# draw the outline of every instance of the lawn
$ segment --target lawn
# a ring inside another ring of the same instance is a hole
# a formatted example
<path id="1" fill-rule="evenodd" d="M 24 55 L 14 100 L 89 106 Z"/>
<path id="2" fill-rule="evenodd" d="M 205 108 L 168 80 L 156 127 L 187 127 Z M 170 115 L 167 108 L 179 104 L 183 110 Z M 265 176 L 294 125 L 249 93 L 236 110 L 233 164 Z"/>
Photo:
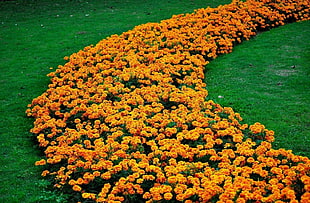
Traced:
<path id="1" fill-rule="evenodd" d="M 308 107 L 310 99 L 310 35 L 308 34 L 310 30 L 310 21 L 304 21 L 291 24 L 276 28 L 270 31 L 261 33 L 251 40 L 236 46 L 233 52 L 220 57 L 208 64 L 206 72 L 206 82 L 210 98 L 225 106 L 229 106 L 233 107 L 235 111 L 240 112 L 247 123 L 253 123 L 258 121 L 264 124 L 267 128 L 275 131 L 276 140 L 274 144 L 275 148 L 280 148 L 291 149 L 297 154 L 310 157 L 310 112 Z"/>
<path id="2" fill-rule="evenodd" d="M 102 1 L 14 1 L 0 2 L 0 30 L 1 84 L 1 124 L 0 129 L 1 141 L 1 178 L 0 201 L 5 202 L 64 202 L 63 196 L 46 190 L 48 183 L 40 178 L 40 168 L 34 166 L 34 161 L 39 160 L 42 155 L 29 131 L 33 120 L 26 117 L 24 112 L 28 103 L 43 92 L 50 81 L 45 75 L 50 72 L 50 68 L 64 63 L 62 58 L 102 39 L 112 34 L 119 34 L 132 28 L 136 25 L 149 22 L 156 22 L 170 17 L 174 14 L 191 12 L 197 8 L 210 6 L 214 7 L 231 1 L 189 1 L 167 1 L 110 1 L 102 3 Z M 298 154 L 310 156 L 310 152 L 307 147 L 310 143 L 308 136 L 310 131 L 308 102 L 310 98 L 309 91 L 309 67 L 310 63 L 309 36 L 310 26 L 309 21 L 287 25 L 261 34 L 250 41 L 237 46 L 233 53 L 220 57 L 208 65 L 206 73 L 208 87 L 210 98 L 223 105 L 232 107 L 244 117 L 246 123 L 262 122 L 266 127 L 275 131 L 277 136 L 276 147 L 291 149 Z"/>

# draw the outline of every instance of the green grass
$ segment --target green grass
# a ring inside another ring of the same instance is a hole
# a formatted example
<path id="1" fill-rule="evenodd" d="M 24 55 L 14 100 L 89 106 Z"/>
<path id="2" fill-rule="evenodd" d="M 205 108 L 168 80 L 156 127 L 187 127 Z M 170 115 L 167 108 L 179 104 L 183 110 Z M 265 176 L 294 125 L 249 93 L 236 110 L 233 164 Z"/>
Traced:
<path id="1" fill-rule="evenodd" d="M 179 1 L 159 0 L 155 1 L 129 0 L 125 1 L 117 0 L 104 1 L 94 0 L 85 1 L 79 0 L 17 0 L 0 2 L 0 82 L 1 86 L 0 97 L 1 102 L 0 111 L 0 139 L 0 175 L 0 202 L 64 202 L 63 195 L 47 190 L 48 182 L 40 178 L 41 169 L 34 166 L 34 162 L 40 159 L 42 154 L 35 144 L 29 130 L 32 126 L 33 119 L 26 118 L 24 112 L 28 103 L 45 91 L 50 80 L 45 75 L 50 72 L 50 68 L 64 63 L 63 57 L 71 54 L 112 34 L 119 34 L 133 28 L 136 25 L 149 22 L 158 22 L 163 19 L 169 18 L 174 14 L 191 12 L 197 8 L 210 6 L 215 7 L 220 4 L 229 3 L 229 0 L 218 1 L 212 0 L 185 0 Z M 263 33 L 251 40 L 236 47 L 233 53 L 220 57 L 208 65 L 206 73 L 208 88 L 211 98 L 226 106 L 231 106 L 244 117 L 246 123 L 260 122 L 276 132 L 277 136 L 276 146 L 294 150 L 295 153 L 310 156 L 309 145 L 309 137 L 310 131 L 308 102 L 310 98 L 309 91 L 309 57 L 309 22 L 302 22 L 288 25 Z M 218 98 L 219 94 L 225 98 Z"/>
<path id="2" fill-rule="evenodd" d="M 232 53 L 220 57 L 208 64 L 206 72 L 206 81 L 210 99 L 212 99 L 225 106 L 230 106 L 243 117 L 246 123 L 252 124 L 258 122 L 264 124 L 267 128 L 275 131 L 276 139 L 274 146 L 276 148 L 292 149 L 295 154 L 304 155 L 310 158 L 310 112 L 309 108 L 310 94 L 310 21 L 306 21 L 286 25 L 258 35 L 249 41 L 247 41 L 235 47 Z"/>
<path id="3" fill-rule="evenodd" d="M 15 0 L 0 2 L 0 68 L 1 72 L 0 77 L 1 90 L 0 95 L 1 104 L 0 109 L 0 118 L 1 122 L 0 129 L 0 175 L 0 202 L 10 203 L 45 202 L 64 202 L 63 195 L 47 190 L 48 182 L 41 179 L 40 175 L 41 171 L 39 167 L 34 166 L 34 162 L 40 159 L 42 154 L 35 144 L 29 131 L 32 126 L 33 120 L 26 117 L 24 112 L 28 103 L 46 90 L 49 80 L 46 74 L 50 72 L 50 67 L 56 67 L 64 62 L 63 57 L 69 55 L 91 44 L 95 44 L 100 40 L 114 34 L 121 34 L 137 25 L 149 22 L 158 22 L 163 19 L 170 18 L 173 14 L 190 13 L 195 9 L 209 6 L 215 7 L 221 4 L 230 3 L 230 0 L 217 1 L 213 0 L 184 0 L 180 1 L 164 0 L 129 0 L 125 1 L 119 0 L 111 0 L 107 1 L 95 0 L 84 1 L 80 0 Z"/>

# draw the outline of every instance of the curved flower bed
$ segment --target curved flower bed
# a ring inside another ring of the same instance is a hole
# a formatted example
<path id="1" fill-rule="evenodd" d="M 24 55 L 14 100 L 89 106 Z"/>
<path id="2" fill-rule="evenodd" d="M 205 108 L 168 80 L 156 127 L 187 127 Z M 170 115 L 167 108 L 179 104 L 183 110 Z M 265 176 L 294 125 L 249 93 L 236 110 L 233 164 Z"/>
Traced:
<path id="1" fill-rule="evenodd" d="M 120 35 L 114 35 L 67 57 L 68 62 L 50 74 L 51 83 L 45 93 L 33 100 L 26 114 L 35 118 L 34 126 L 31 132 L 36 134 L 40 146 L 45 150 L 46 158 L 36 162 L 36 165 L 47 165 L 41 176 L 49 176 L 57 187 L 76 195 L 76 201 L 113 202 L 131 202 L 135 201 L 152 202 L 178 201 L 183 202 L 310 202 L 310 158 L 295 155 L 289 150 L 271 148 L 275 134 L 259 123 L 248 125 L 241 122 L 242 118 L 229 107 L 223 107 L 211 101 L 206 101 L 207 92 L 203 81 L 205 65 L 220 54 L 231 52 L 234 45 L 248 39 L 259 31 L 267 29 L 290 22 L 310 19 L 309 1 L 277 0 L 249 0 L 245 2 L 234 0 L 231 4 L 212 8 L 200 9 L 191 14 L 174 16 L 170 19 L 138 26 L 131 30 Z"/>

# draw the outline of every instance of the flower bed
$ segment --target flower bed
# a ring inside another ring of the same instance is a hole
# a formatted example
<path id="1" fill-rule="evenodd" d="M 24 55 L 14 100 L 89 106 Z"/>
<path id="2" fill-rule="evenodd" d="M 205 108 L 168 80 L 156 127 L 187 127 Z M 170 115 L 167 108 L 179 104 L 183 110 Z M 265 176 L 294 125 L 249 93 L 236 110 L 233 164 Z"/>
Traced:
<path id="1" fill-rule="evenodd" d="M 138 26 L 131 30 L 120 35 L 114 35 L 67 57 L 68 62 L 50 74 L 51 82 L 48 89 L 40 96 L 34 99 L 26 114 L 35 118 L 34 126 L 31 132 L 36 135 L 40 146 L 44 149 L 46 158 L 36 162 L 36 165 L 45 165 L 47 170 L 42 171 L 42 176 L 49 176 L 57 187 L 75 195 L 77 201 L 112 202 L 131 202 L 135 201 L 152 202 L 178 201 L 191 202 L 276 202 L 310 202 L 310 158 L 295 155 L 289 150 L 271 148 L 275 134 L 259 123 L 251 125 L 244 124 L 239 114 L 229 107 L 223 107 L 211 101 L 206 101 L 207 92 L 203 81 L 205 65 L 220 54 L 231 52 L 234 45 L 248 39 L 259 31 L 267 29 L 290 22 L 310 19 L 309 1 L 277 0 L 250 1 L 234 1 L 230 4 L 212 8 L 200 9 L 191 14 L 174 16 L 170 19 Z"/>

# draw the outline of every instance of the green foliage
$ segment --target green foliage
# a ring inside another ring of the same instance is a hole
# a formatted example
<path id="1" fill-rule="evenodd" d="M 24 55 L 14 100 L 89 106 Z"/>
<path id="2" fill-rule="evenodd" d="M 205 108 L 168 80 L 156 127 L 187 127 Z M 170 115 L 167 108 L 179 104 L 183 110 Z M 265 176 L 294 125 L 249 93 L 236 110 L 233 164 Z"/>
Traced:
<path id="1" fill-rule="evenodd" d="M 34 187 L 43 188 L 43 190 L 39 196 L 37 198 L 37 202 L 47 203 L 48 202 L 62 203 L 66 203 L 68 199 L 67 195 L 62 193 L 58 190 L 51 190 L 51 183 L 47 180 L 41 180 L 37 182 L 36 182 L 34 186 Z"/>

